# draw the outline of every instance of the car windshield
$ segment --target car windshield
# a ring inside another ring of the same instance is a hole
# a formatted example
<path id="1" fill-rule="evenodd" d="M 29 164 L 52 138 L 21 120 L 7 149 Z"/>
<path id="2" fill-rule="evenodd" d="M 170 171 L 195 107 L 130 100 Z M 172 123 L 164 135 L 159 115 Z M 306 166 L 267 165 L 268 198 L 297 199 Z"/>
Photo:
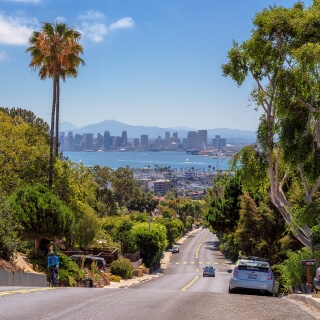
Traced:
<path id="1" fill-rule="evenodd" d="M 213 269 L 213 266 L 209 265 L 209 266 L 204 267 L 207 269 Z"/>

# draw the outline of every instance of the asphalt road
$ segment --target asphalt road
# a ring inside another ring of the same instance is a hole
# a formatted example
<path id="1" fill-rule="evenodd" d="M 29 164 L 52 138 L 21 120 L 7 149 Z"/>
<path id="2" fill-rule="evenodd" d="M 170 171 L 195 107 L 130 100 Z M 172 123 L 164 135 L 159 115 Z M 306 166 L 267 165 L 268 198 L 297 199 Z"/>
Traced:
<path id="1" fill-rule="evenodd" d="M 180 253 L 173 253 L 170 263 L 165 271 L 164 276 L 158 278 L 149 282 L 133 286 L 133 289 L 143 288 L 143 289 L 166 290 L 191 291 L 196 292 L 205 292 L 228 293 L 228 283 L 230 276 L 230 266 L 226 264 L 222 254 L 218 249 L 217 237 L 206 229 L 204 229 L 192 234 L 183 244 L 180 248 Z M 208 264 L 213 265 L 216 270 L 216 277 L 202 277 L 202 268 Z"/>
<path id="2" fill-rule="evenodd" d="M 283 298 L 244 294 L 228 294 L 229 266 L 225 263 L 221 254 L 217 249 L 215 236 L 205 230 L 200 230 L 187 239 L 181 247 L 180 253 L 174 254 L 168 267 L 163 276 L 156 279 L 131 286 L 126 289 L 112 288 L 13 288 L 0 288 L 0 320 L 32 320 L 53 319 L 80 320 L 84 319 L 133 320 L 164 320 L 214 319 L 225 320 L 233 319 L 242 320 L 298 320 L 320 319 L 319 313 L 306 308 L 302 305 Z M 216 267 L 216 278 L 203 278 L 201 267 L 209 262 Z"/>

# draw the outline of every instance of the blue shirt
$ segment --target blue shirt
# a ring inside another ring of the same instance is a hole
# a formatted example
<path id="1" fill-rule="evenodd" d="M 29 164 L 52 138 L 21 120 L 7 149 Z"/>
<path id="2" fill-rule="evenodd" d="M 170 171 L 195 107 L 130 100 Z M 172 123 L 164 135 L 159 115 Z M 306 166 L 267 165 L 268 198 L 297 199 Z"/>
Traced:
<path id="1" fill-rule="evenodd" d="M 48 267 L 55 266 L 59 267 L 59 258 L 55 255 L 51 257 L 49 254 L 48 259 Z"/>

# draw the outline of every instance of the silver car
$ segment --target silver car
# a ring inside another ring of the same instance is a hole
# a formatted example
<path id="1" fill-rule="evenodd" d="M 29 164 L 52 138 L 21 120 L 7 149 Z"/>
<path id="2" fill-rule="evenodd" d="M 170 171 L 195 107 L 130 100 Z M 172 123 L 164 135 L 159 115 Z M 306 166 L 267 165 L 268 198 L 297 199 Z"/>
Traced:
<path id="1" fill-rule="evenodd" d="M 268 295 L 273 295 L 274 279 L 272 271 L 268 262 L 264 259 L 256 257 L 239 257 L 239 258 L 232 272 L 229 284 L 229 293 L 233 292 L 237 289 L 249 289 L 258 290 Z"/>

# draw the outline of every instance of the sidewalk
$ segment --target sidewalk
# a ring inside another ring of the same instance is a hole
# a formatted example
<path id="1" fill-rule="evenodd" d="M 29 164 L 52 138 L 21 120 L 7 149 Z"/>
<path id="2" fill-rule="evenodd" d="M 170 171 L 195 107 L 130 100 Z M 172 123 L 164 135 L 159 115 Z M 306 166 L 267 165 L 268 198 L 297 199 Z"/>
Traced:
<path id="1" fill-rule="evenodd" d="M 142 277 L 133 277 L 132 279 L 122 280 L 119 282 L 111 282 L 110 285 L 105 286 L 104 288 L 125 288 L 135 284 L 153 279 L 162 276 L 165 271 L 166 270 L 169 263 L 172 255 L 172 251 L 164 251 L 163 254 L 162 258 L 160 262 L 160 268 L 150 274 L 145 274 L 144 273 Z M 188 233 L 178 241 L 175 243 L 178 245 L 182 245 L 187 238 L 193 233 L 201 229 L 194 229 Z"/>

